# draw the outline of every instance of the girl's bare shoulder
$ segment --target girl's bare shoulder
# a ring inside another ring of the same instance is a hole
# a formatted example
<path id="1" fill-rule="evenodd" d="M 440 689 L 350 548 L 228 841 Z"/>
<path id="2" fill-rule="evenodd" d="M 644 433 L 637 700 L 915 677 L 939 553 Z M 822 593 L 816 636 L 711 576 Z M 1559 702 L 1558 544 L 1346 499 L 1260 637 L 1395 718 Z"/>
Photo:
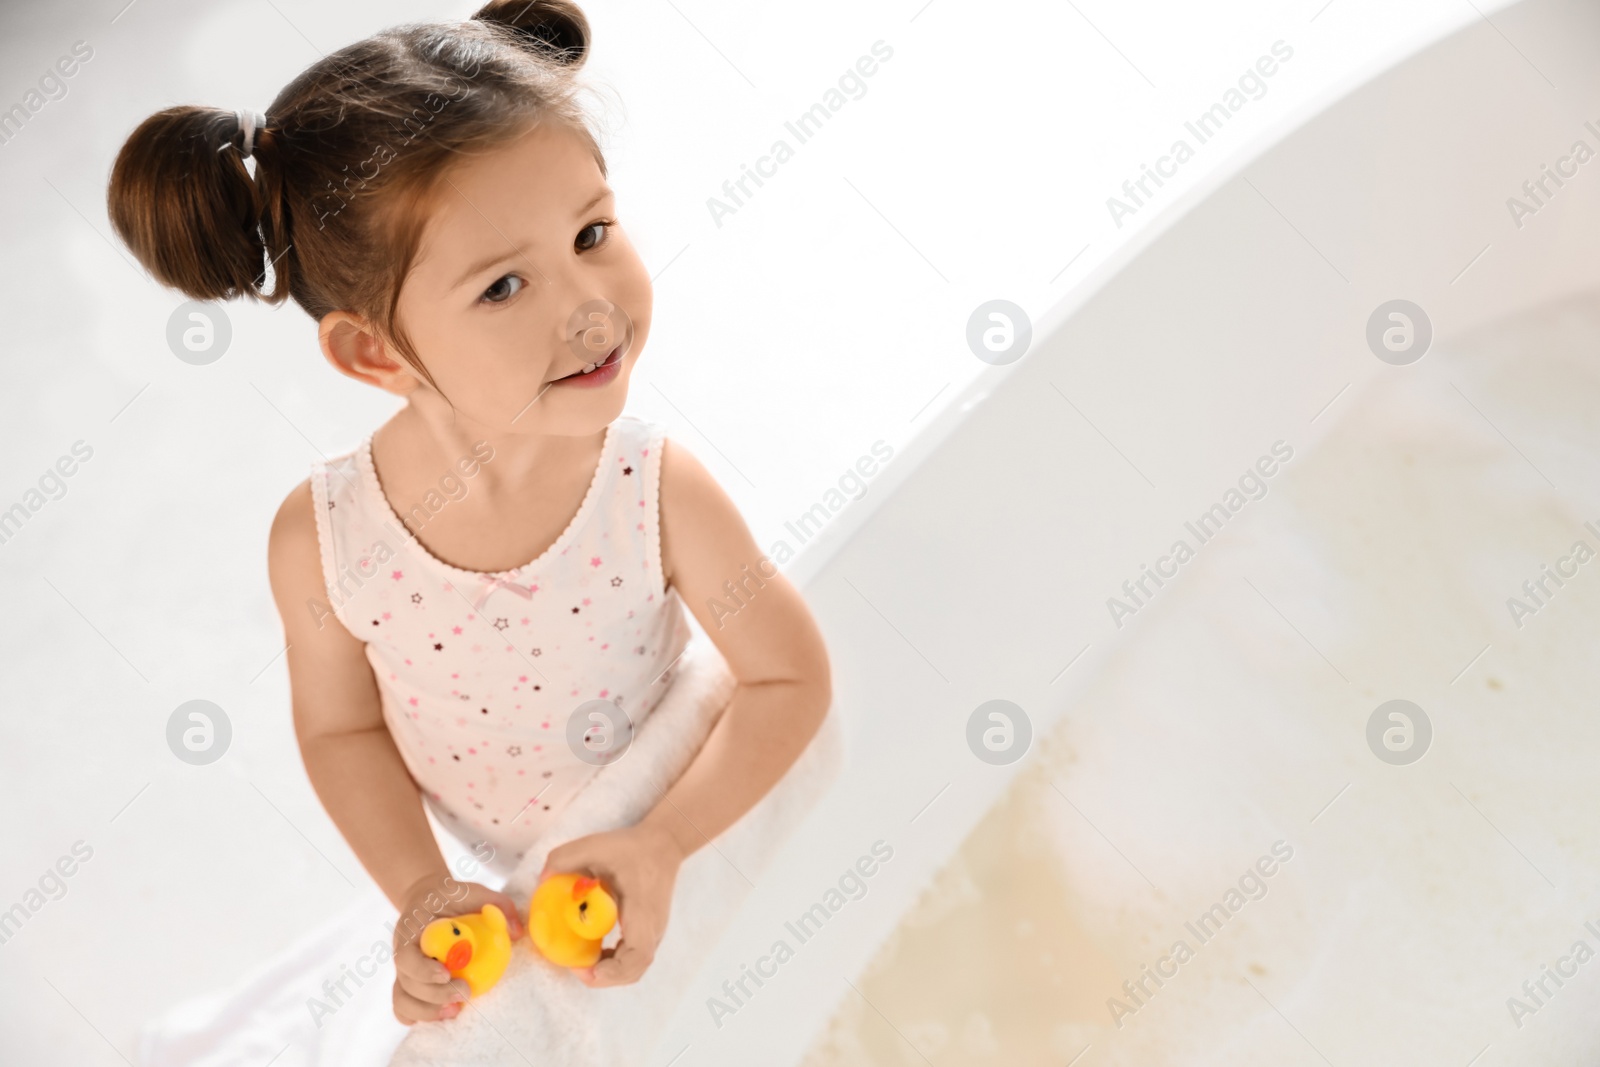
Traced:
<path id="1" fill-rule="evenodd" d="M 301 603 L 309 596 L 322 595 L 321 563 L 311 483 L 308 477 L 290 491 L 279 506 L 270 528 L 268 542 L 268 567 L 271 586 L 281 612 L 287 605 Z"/>

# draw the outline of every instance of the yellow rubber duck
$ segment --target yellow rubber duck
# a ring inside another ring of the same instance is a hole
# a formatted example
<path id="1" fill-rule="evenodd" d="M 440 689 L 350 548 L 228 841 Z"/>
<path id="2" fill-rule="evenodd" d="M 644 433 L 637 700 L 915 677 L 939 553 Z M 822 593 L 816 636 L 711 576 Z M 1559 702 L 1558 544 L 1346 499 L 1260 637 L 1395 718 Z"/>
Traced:
<path id="1" fill-rule="evenodd" d="M 581 968 L 591 966 L 600 958 L 602 941 L 617 923 L 618 911 L 615 901 L 596 878 L 570 873 L 552 875 L 540 884 L 531 897 L 529 910 L 528 933 L 535 947 L 550 961 L 564 967 Z"/>
<path id="2" fill-rule="evenodd" d="M 486 904 L 479 913 L 435 920 L 425 927 L 418 942 L 423 954 L 443 962 L 453 977 L 465 979 L 474 998 L 493 987 L 503 975 L 511 959 L 511 943 L 506 916 L 496 905 Z"/>

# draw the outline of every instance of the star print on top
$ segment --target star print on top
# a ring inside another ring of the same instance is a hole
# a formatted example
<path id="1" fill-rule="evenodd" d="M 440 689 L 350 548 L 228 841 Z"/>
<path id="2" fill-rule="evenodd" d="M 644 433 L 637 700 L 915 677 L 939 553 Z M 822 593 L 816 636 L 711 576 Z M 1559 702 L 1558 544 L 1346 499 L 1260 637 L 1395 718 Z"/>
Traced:
<path id="1" fill-rule="evenodd" d="M 438 822 L 470 847 L 492 846 L 490 869 L 506 874 L 546 826 L 604 765 L 581 760 L 567 742 L 569 719 L 589 700 L 611 701 L 636 729 L 666 692 L 691 633 L 677 590 L 665 589 L 660 551 L 659 480 L 663 427 L 625 414 L 608 426 L 600 456 L 585 497 L 563 532 L 538 558 L 515 569 L 491 573 L 463 570 L 435 558 L 405 527 L 384 495 L 371 457 L 371 434 L 352 452 L 313 464 L 311 480 L 325 583 L 335 617 L 362 641 L 377 682 L 385 721 L 408 770 Z"/>

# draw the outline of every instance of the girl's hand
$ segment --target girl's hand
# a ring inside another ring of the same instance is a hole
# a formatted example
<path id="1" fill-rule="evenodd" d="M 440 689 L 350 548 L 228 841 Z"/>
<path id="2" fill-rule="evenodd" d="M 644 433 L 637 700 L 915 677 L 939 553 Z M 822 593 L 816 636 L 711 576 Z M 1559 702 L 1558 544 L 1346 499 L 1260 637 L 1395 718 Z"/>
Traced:
<path id="1" fill-rule="evenodd" d="M 395 984 L 393 990 L 393 1009 L 397 1019 L 405 1025 L 456 1017 L 471 993 L 464 979 L 453 979 L 444 964 L 423 954 L 418 943 L 422 930 L 435 918 L 452 917 L 478 912 L 485 904 L 496 904 L 507 917 L 509 937 L 516 942 L 525 931 L 519 912 L 508 895 L 478 883 L 459 882 L 447 873 L 423 879 L 406 892 L 394 933 Z"/>
<path id="2" fill-rule="evenodd" d="M 685 856 L 679 845 L 664 831 L 649 825 L 636 826 L 584 836 L 551 850 L 538 881 L 557 873 L 585 873 L 599 878 L 617 900 L 621 940 L 614 948 L 605 950 L 595 965 L 573 972 L 591 988 L 635 983 L 648 967 L 665 932 L 677 874 Z"/>

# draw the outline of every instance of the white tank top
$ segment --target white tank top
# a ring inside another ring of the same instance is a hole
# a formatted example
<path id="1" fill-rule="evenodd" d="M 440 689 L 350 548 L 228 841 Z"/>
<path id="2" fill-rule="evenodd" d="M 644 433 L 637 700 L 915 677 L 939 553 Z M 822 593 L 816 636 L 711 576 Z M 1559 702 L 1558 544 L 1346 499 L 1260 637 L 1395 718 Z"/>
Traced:
<path id="1" fill-rule="evenodd" d="M 581 740 L 610 721 L 625 731 L 638 726 L 664 695 L 691 634 L 678 593 L 663 587 L 658 500 L 663 427 L 624 414 L 610 425 L 586 496 L 561 536 L 533 562 L 493 574 L 457 568 L 434 557 L 406 529 L 380 488 L 371 458 L 371 434 L 354 451 L 312 466 L 312 487 L 325 584 L 332 613 L 362 642 L 377 681 L 385 722 L 413 779 L 438 822 L 483 857 L 483 843 L 495 849 L 487 867 L 506 874 L 565 804 L 609 761 L 596 747 L 619 754 L 619 736 L 592 747 Z M 414 509 L 402 501 L 415 523 L 450 506 L 447 488 L 459 496 L 489 449 L 484 447 Z M 580 706 L 607 700 L 626 714 L 596 716 Z"/>

